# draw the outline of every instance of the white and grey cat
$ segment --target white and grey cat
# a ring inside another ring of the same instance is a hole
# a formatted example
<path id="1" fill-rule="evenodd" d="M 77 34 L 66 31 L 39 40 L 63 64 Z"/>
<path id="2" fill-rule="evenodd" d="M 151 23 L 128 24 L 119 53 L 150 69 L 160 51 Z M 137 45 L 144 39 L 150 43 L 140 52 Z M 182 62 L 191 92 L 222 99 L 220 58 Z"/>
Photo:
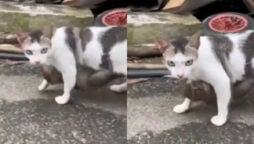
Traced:
<path id="1" fill-rule="evenodd" d="M 70 92 L 76 84 L 77 66 L 79 65 L 88 67 L 98 71 L 98 74 L 103 73 L 122 74 L 126 76 L 127 72 L 127 51 L 126 28 L 120 27 L 90 27 L 82 29 L 76 28 L 66 27 L 62 27 L 51 31 L 46 29 L 43 31 L 37 31 L 29 33 L 18 33 L 17 36 L 21 47 L 24 51 L 25 55 L 29 60 L 33 64 L 54 66 L 62 75 L 63 80 L 64 84 L 64 91 L 63 95 L 55 97 L 55 101 L 59 104 L 65 104 L 69 101 L 70 97 Z M 119 92 L 126 91 L 127 87 L 127 82 L 117 85 L 111 85 L 110 88 L 113 91 Z M 43 90 L 48 86 L 48 81 L 44 79 L 40 86 L 39 85 L 39 90 Z"/>
<path id="2" fill-rule="evenodd" d="M 228 109 L 232 94 L 231 88 L 233 84 L 242 80 L 247 77 L 253 77 L 254 59 L 254 30 L 250 30 L 240 33 L 220 35 L 216 36 L 202 36 L 198 32 L 189 39 L 185 38 L 176 39 L 176 40 L 172 42 L 168 42 L 164 40 L 158 40 L 157 43 L 163 55 L 164 62 L 166 66 L 171 73 L 172 77 L 180 79 L 187 79 L 188 82 L 200 80 L 206 82 L 212 86 L 215 92 L 217 99 L 217 103 L 218 113 L 210 119 L 212 123 L 217 126 L 222 126 L 227 121 L 228 113 Z M 173 111 L 177 113 L 184 113 L 190 108 L 191 104 L 191 99 L 186 97 L 183 103 L 175 106 Z"/>

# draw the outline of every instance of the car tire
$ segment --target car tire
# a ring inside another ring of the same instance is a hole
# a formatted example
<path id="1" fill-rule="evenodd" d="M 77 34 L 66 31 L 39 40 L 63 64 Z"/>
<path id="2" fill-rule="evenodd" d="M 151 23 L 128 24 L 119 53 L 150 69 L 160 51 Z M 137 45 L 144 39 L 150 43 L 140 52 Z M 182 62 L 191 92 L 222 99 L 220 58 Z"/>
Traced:
<path id="1" fill-rule="evenodd" d="M 219 34 L 234 33 L 241 32 L 249 29 L 253 29 L 254 27 L 254 20 L 250 17 L 249 16 L 244 14 L 231 12 L 226 12 L 228 13 L 221 13 L 210 16 L 207 18 L 203 20 L 203 30 L 204 34 Z"/>
<path id="2" fill-rule="evenodd" d="M 109 10 L 102 13 L 97 16 L 94 21 L 94 25 L 97 26 L 122 26 L 126 27 L 127 25 L 127 16 L 128 10 L 124 8 L 116 8 L 118 9 Z"/>

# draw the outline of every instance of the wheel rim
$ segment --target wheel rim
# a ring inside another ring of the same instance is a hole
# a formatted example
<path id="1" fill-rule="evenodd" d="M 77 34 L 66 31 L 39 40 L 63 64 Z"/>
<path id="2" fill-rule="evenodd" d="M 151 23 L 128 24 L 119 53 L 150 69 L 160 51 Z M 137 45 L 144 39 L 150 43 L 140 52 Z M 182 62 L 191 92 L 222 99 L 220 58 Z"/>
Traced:
<path id="1" fill-rule="evenodd" d="M 107 26 L 122 26 L 126 27 L 127 25 L 127 11 L 126 9 L 122 9 L 120 10 L 114 10 L 105 14 L 102 19 L 102 23 Z"/>
<path id="2" fill-rule="evenodd" d="M 247 18 L 244 17 L 240 15 L 234 14 L 220 14 L 212 18 L 209 22 L 209 26 L 213 31 L 223 33 L 230 33 L 239 32 L 244 29 L 248 26 L 248 22 Z"/>

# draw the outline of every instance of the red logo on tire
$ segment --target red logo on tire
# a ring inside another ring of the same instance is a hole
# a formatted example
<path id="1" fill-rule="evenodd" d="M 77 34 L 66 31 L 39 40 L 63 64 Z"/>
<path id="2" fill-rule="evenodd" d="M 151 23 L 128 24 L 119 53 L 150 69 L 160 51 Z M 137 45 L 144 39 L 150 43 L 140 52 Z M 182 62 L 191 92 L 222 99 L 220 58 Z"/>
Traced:
<path id="1" fill-rule="evenodd" d="M 223 33 L 231 33 L 238 32 L 244 29 L 248 26 L 248 20 L 244 17 L 239 15 L 233 14 L 220 14 L 212 18 L 209 22 L 209 26 L 213 31 Z"/>
<path id="2" fill-rule="evenodd" d="M 107 26 L 114 26 L 114 25 L 118 26 L 122 26 L 126 27 L 127 25 L 127 10 L 115 10 L 113 11 L 112 11 L 104 15 L 102 19 L 102 23 Z"/>

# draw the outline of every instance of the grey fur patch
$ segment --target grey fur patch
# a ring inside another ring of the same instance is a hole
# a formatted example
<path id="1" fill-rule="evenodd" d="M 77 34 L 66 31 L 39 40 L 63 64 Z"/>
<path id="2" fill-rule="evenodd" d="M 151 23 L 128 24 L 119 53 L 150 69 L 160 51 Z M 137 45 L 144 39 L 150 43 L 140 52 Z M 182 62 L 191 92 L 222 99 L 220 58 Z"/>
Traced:
<path id="1" fill-rule="evenodd" d="M 192 101 L 196 101 L 201 100 L 208 103 L 215 103 L 216 101 L 216 95 L 212 86 L 207 83 L 203 81 L 191 81 L 193 82 L 184 85 L 183 87 L 183 91 L 182 91 L 184 96 L 192 100 Z"/>
<path id="2" fill-rule="evenodd" d="M 38 42 L 39 44 L 41 40 L 41 36 L 43 35 L 43 32 L 38 30 L 38 31 L 31 32 L 28 34 L 31 39 L 31 43 Z"/>
<path id="3" fill-rule="evenodd" d="M 190 47 L 188 38 L 182 37 L 184 38 L 179 38 L 171 42 L 170 43 L 170 47 L 166 50 L 165 51 L 163 54 L 164 57 L 169 57 L 169 58 L 174 56 L 179 53 L 181 53 L 186 56 L 189 57 L 193 58 L 195 60 L 197 59 L 198 55 L 197 49 L 193 47 Z"/>
<path id="4" fill-rule="evenodd" d="M 87 28 L 83 29 L 80 31 L 80 37 L 82 46 L 82 50 L 85 51 L 86 47 L 87 44 L 89 44 L 87 43 L 91 41 L 93 35 L 92 34 L 91 30 Z"/>
<path id="5" fill-rule="evenodd" d="M 228 63 L 229 55 L 232 50 L 233 46 L 233 44 L 227 37 L 223 36 L 210 36 L 209 39 L 211 41 L 212 45 L 212 49 L 213 49 L 216 56 L 221 63 L 225 71 L 231 80 L 233 79 L 233 77 Z"/>
<path id="6" fill-rule="evenodd" d="M 127 37 L 126 28 L 122 27 L 112 27 L 112 28 L 105 32 L 101 37 L 101 43 L 103 47 L 103 51 L 106 53 L 108 53 L 110 50 L 116 43 L 121 42 L 125 40 L 126 40 Z"/>
<path id="7" fill-rule="evenodd" d="M 246 40 L 243 47 L 243 52 L 246 58 L 246 63 L 245 70 L 246 76 L 254 76 L 254 69 L 253 71 L 251 60 L 254 56 L 254 33 L 251 33 Z"/>
<path id="8" fill-rule="evenodd" d="M 174 50 L 175 54 L 181 52 L 179 53 L 185 54 L 185 49 L 188 43 L 188 40 L 185 38 L 181 38 L 177 39 L 171 42 L 171 43 L 174 47 Z"/>
<path id="9" fill-rule="evenodd" d="M 75 58 L 76 59 L 77 59 L 77 55 L 78 57 L 77 52 L 77 43 L 74 31 L 73 32 L 73 28 L 69 27 L 68 26 L 65 30 L 66 38 L 66 44 L 70 46 L 69 47 Z"/>
<path id="10" fill-rule="evenodd" d="M 109 53 L 112 47 L 116 44 L 125 40 L 126 40 L 126 28 L 120 27 L 113 27 L 104 33 L 101 38 L 101 43 L 103 47 L 103 53 L 101 67 L 106 69 L 113 70 L 112 63 L 110 59 Z"/>
<path id="11" fill-rule="evenodd" d="M 49 83 L 54 84 L 63 83 L 62 75 L 55 67 L 46 65 L 44 65 L 40 68 L 42 69 L 43 76 Z"/>
<path id="12" fill-rule="evenodd" d="M 101 71 L 97 71 L 92 74 L 94 75 L 91 75 L 88 79 L 88 83 L 93 86 L 99 86 L 103 84 L 105 84 L 109 82 L 109 80 L 113 78 L 113 73 L 111 71 L 107 70 L 99 70 Z"/>
<path id="13" fill-rule="evenodd" d="M 102 63 L 100 65 L 101 68 L 108 69 L 108 70 L 113 71 L 113 67 L 112 62 L 108 53 L 105 53 L 103 54 L 101 60 L 102 58 Z"/>

